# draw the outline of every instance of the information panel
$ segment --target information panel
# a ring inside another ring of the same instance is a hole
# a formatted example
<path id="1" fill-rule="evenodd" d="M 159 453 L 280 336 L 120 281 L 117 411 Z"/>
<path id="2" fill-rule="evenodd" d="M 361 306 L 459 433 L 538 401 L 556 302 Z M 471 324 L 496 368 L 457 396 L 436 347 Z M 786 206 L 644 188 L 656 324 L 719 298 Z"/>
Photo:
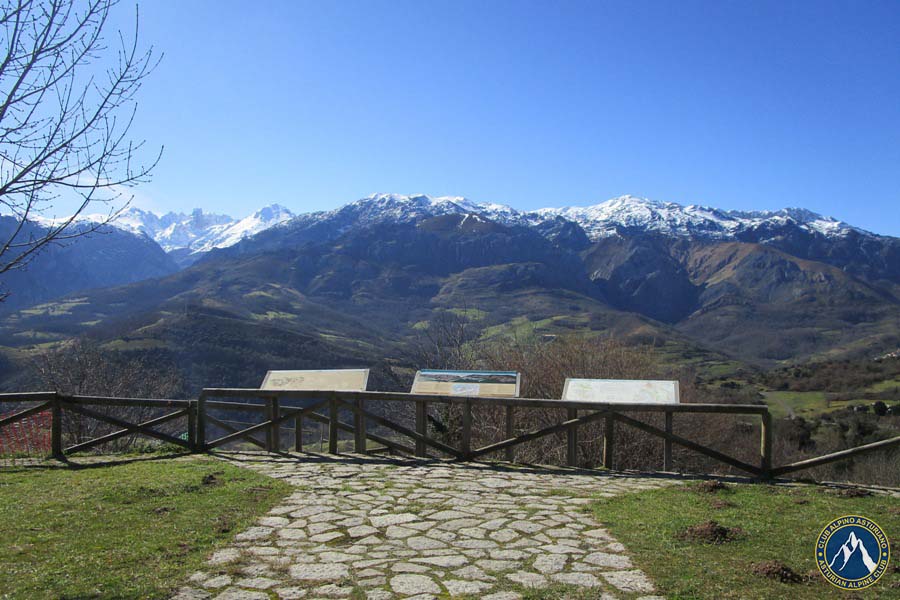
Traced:
<path id="1" fill-rule="evenodd" d="M 565 383 L 562 400 L 604 403 L 676 404 L 680 403 L 679 386 L 678 381 L 637 380 L 567 379 Z"/>
<path id="2" fill-rule="evenodd" d="M 260 389 L 265 390 L 283 390 L 304 391 L 311 390 L 334 391 L 366 391 L 369 369 L 340 369 L 338 370 L 284 370 L 267 372 Z"/>
<path id="3" fill-rule="evenodd" d="M 516 372 L 494 371 L 419 370 L 416 374 L 412 388 L 411 393 L 418 394 L 447 395 L 481 397 L 518 397 L 519 393 L 520 375 Z"/>

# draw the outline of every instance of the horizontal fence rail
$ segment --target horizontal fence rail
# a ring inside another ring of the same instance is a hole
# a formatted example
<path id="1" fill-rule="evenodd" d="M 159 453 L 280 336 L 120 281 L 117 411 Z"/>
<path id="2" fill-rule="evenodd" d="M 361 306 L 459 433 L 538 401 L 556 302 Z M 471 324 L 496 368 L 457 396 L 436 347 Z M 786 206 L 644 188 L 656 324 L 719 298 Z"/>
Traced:
<path id="1" fill-rule="evenodd" d="M 672 446 L 679 446 L 764 480 L 885 449 L 900 447 L 900 436 L 780 466 L 772 465 L 773 427 L 771 415 L 766 405 L 718 404 L 677 404 L 599 403 L 548 399 L 472 397 L 376 392 L 309 391 L 277 391 L 236 388 L 206 388 L 196 400 L 143 399 L 61 394 L 56 392 L 0 393 L 0 430 L 49 413 L 50 418 L 39 421 L 45 427 L 49 421 L 51 456 L 58 457 L 92 449 L 131 435 L 148 437 L 195 452 L 204 452 L 235 442 L 245 442 L 270 452 L 283 452 L 282 429 L 294 430 L 293 451 L 302 452 L 304 444 L 304 422 L 320 423 L 327 429 L 328 452 L 336 454 L 340 452 L 339 437 L 341 432 L 352 435 L 352 448 L 356 453 L 392 452 L 419 457 L 442 456 L 469 461 L 501 452 L 507 461 L 513 461 L 515 447 L 549 435 L 565 433 L 567 464 L 576 466 L 579 427 L 596 422 L 603 422 L 602 465 L 612 470 L 617 425 L 633 428 L 663 440 L 662 471 L 672 472 Z M 754 465 L 673 433 L 675 414 L 719 414 L 760 418 L 759 463 Z M 473 410 L 486 407 L 501 408 L 504 414 L 503 439 L 473 448 Z M 455 444 L 428 435 L 429 409 L 430 404 L 457 406 L 461 414 Z M 102 423 L 110 431 L 64 446 L 63 413 Z M 531 409 L 559 410 L 561 421 L 525 432 L 516 432 L 516 412 Z M 404 403 L 415 408 L 410 427 L 372 409 L 374 404 L 383 402 Z M 665 427 L 658 427 L 635 418 L 628 413 L 663 413 Z M 231 420 L 227 415 L 237 412 L 254 414 L 263 421 L 255 423 Z M 111 413 L 113 408 L 156 412 L 137 417 Z M 370 423 L 391 433 L 385 435 L 369 429 Z M 287 406 L 287 401 L 307 401 L 307 406 Z M 214 427 L 224 433 L 217 438 L 208 438 Z M 172 432 L 178 422 L 183 424 L 181 437 Z M 3 409 L 9 404 L 15 405 L 10 412 Z M 158 428 L 168 424 L 168 432 Z"/>

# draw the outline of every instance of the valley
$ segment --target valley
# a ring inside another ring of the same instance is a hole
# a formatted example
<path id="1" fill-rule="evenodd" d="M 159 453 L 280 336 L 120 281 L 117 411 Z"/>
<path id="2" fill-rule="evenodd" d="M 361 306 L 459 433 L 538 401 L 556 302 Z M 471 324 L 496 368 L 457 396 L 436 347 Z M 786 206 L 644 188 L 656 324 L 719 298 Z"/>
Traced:
<path id="1" fill-rule="evenodd" d="M 866 358 L 900 348 L 899 240 L 867 233 L 840 222 L 795 209 L 771 213 L 733 213 L 625 197 L 585 209 L 548 209 L 524 214 L 505 206 L 473 203 L 464 199 L 379 194 L 327 212 L 294 216 L 279 207 L 268 207 L 243 220 L 201 213 L 160 217 L 133 209 L 120 225 L 71 247 L 52 250 L 6 284 L 15 288 L 0 308 L 0 346 L 5 360 L 3 386 L 20 385 L 22 367 L 34 356 L 83 336 L 111 350 L 137 354 L 159 353 L 181 367 L 192 391 L 207 385 L 255 385 L 268 368 L 318 368 L 378 365 L 382 383 L 392 390 L 393 369 L 402 369 L 431 324 L 453 320 L 469 341 L 568 334 L 606 337 L 654 348 L 664 363 L 691 368 L 707 379 L 813 361 Z M 66 252 L 89 258 L 66 263 L 67 279 L 54 275 Z M 38 281 L 57 284 L 57 290 L 37 294 Z M 115 250 L 126 242 L 143 250 L 124 253 Z M 229 228 L 226 241 L 214 236 Z"/>

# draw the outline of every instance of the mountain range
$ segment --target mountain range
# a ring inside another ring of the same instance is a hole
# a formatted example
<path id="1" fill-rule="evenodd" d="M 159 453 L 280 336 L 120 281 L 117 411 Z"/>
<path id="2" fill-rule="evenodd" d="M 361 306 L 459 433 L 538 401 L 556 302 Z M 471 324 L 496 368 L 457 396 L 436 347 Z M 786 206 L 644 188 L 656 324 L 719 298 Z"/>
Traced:
<path id="1" fill-rule="evenodd" d="M 422 328 L 441 315 L 458 315 L 484 339 L 517 332 L 594 332 L 657 345 L 664 352 L 761 365 L 809 359 L 883 353 L 900 347 L 900 239 L 876 235 L 803 209 L 762 212 L 742 212 L 658 202 L 626 196 L 593 206 L 521 211 L 503 205 L 476 203 L 460 197 L 377 194 L 332 210 L 296 215 L 274 204 L 240 220 L 199 211 L 161 216 L 131 208 L 96 242 L 120 263 L 83 264 L 83 270 L 102 268 L 114 280 L 86 277 L 80 288 L 78 268 L 70 268 L 68 287 L 31 292 L 58 255 L 52 248 L 31 265 L 29 279 L 8 284 L 13 294 L 0 311 L 0 351 L 14 358 L 78 335 L 89 335 L 119 350 L 170 352 L 199 385 L 253 384 L 267 368 L 364 364 L 401 355 Z M 135 240 L 161 261 L 158 272 L 137 273 L 144 260 Z M 130 252 L 112 252 L 128 239 Z"/>
<path id="2" fill-rule="evenodd" d="M 590 240 L 633 232 L 725 240 L 736 240 L 793 225 L 808 233 L 817 233 L 829 238 L 841 237 L 853 232 L 863 235 L 879 237 L 840 221 L 798 208 L 788 208 L 777 211 L 725 211 L 697 205 L 684 206 L 670 202 L 658 202 L 632 196 L 623 196 L 589 207 L 546 208 L 533 211 L 519 211 L 506 205 L 474 202 L 462 197 L 434 197 L 423 195 L 375 194 L 334 210 L 297 215 L 277 204 L 267 206 L 240 220 L 223 214 L 208 213 L 196 207 L 189 213 L 170 212 L 163 215 L 131 206 L 111 223 L 120 229 L 152 238 L 167 252 L 188 251 L 195 259 L 213 249 L 229 247 L 244 239 L 268 229 L 292 221 L 292 225 L 351 220 L 355 226 L 366 226 L 388 221 L 405 222 L 447 214 L 475 214 L 502 224 L 545 228 L 561 220 L 579 225 Z M 106 220 L 107 215 L 84 215 L 79 218 L 86 221 Z"/>
<path id="3" fill-rule="evenodd" d="M 187 266 L 212 249 L 230 246 L 247 237 L 294 218 L 294 214 L 286 208 L 274 204 L 263 208 L 244 218 L 238 219 L 223 214 L 207 213 L 197 207 L 189 213 L 170 212 L 162 215 L 135 207 L 130 207 L 115 216 L 110 224 L 116 229 L 151 238 L 181 266 Z M 110 215 L 96 214 L 79 215 L 79 222 L 107 222 Z M 56 220 L 38 218 L 36 224 L 45 226 Z"/>

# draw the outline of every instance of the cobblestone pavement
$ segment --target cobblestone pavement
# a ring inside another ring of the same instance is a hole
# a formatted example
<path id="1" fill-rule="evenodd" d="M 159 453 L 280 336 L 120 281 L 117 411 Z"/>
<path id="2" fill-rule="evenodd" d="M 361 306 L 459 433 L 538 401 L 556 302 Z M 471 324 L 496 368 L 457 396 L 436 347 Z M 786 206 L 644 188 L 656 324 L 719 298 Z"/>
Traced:
<path id="1" fill-rule="evenodd" d="M 248 530 L 239 533 L 233 546 L 213 553 L 204 570 L 193 574 L 175 597 L 179 600 L 210 598 L 226 600 L 345 598 L 375 600 L 462 597 L 490 600 L 517 600 L 530 588 L 545 589 L 552 598 L 656 598 L 651 581 L 632 564 L 625 548 L 594 520 L 586 508 L 593 495 L 606 496 L 667 485 L 668 481 L 561 469 L 434 461 L 412 461 L 352 456 L 338 458 L 315 455 L 280 456 L 258 453 L 220 454 L 225 459 L 293 484 L 297 490 Z"/>

